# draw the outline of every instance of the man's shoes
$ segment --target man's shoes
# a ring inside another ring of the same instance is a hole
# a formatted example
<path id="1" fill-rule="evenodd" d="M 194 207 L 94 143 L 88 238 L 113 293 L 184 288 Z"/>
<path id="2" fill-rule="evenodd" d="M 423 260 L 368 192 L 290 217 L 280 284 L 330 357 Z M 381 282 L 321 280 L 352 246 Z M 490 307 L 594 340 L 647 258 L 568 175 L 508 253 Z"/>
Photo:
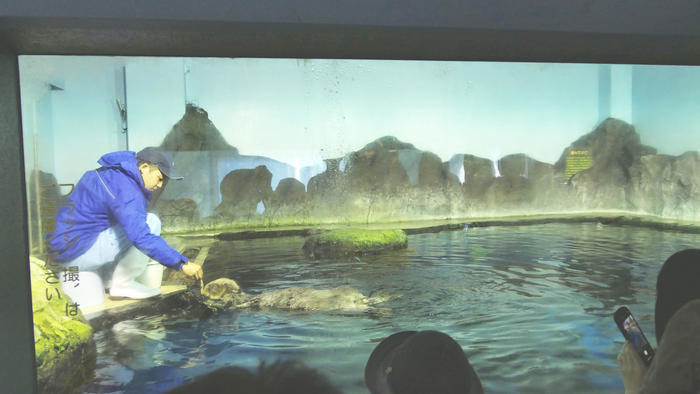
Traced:
<path id="1" fill-rule="evenodd" d="M 150 288 L 133 280 L 116 285 L 114 283 L 110 289 L 110 296 L 114 298 L 144 299 L 156 296 L 161 294 L 161 290 L 158 288 Z"/>

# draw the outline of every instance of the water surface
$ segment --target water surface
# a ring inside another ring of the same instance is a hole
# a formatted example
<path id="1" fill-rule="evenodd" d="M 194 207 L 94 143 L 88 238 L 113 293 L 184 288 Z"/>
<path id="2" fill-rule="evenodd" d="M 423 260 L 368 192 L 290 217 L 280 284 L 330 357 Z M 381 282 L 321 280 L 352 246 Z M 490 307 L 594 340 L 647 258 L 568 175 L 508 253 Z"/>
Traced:
<path id="1" fill-rule="evenodd" d="M 481 228 L 409 236 L 409 249 L 359 258 L 311 261 L 301 254 L 302 237 L 222 242 L 213 247 L 205 264 L 205 283 L 223 276 L 235 279 L 247 293 L 255 293 L 295 286 L 326 288 L 349 284 L 366 294 L 379 289 L 398 297 L 367 313 L 330 314 L 241 312 L 231 311 L 203 321 L 195 318 L 143 317 L 118 323 L 112 328 L 96 333 L 99 356 L 95 380 L 84 391 L 142 393 L 161 392 L 191 378 L 230 364 L 252 368 L 260 361 L 294 357 L 319 370 L 346 393 L 367 393 L 363 381 L 364 366 L 372 350 L 382 338 L 400 330 L 443 330 L 460 343 L 488 393 L 530 392 L 617 393 L 624 391 L 615 359 L 623 342 L 611 316 L 619 305 L 628 305 L 655 347 L 653 316 L 656 276 L 664 260 L 678 250 L 699 246 L 700 236 L 641 228 L 587 224 L 548 224 L 544 225 Z"/>

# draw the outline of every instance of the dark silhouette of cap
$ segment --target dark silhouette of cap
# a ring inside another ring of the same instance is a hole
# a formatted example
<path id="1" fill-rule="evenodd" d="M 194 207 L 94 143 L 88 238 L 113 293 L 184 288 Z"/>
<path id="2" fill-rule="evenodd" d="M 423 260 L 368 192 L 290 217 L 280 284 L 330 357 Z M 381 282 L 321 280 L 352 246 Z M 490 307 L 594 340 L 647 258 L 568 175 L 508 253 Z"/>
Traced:
<path id="1" fill-rule="evenodd" d="M 365 383 L 372 394 L 482 394 L 483 390 L 479 377 L 469 363 L 460 345 L 448 335 L 437 331 L 403 331 L 392 335 L 382 340 L 372 352 L 365 367 Z"/>
<path id="2" fill-rule="evenodd" d="M 136 154 L 137 159 L 148 163 L 155 164 L 162 173 L 169 178 L 179 180 L 184 178 L 175 170 L 172 156 L 167 152 L 157 147 L 147 147 Z"/>
<path id="3" fill-rule="evenodd" d="M 656 287 L 657 291 L 655 310 L 655 330 L 657 343 L 661 343 L 666 325 L 676 311 L 688 302 L 695 299 L 700 299 L 700 287 L 697 282 L 700 277 L 700 249 L 687 249 L 675 253 L 666 260 L 658 274 Z"/>

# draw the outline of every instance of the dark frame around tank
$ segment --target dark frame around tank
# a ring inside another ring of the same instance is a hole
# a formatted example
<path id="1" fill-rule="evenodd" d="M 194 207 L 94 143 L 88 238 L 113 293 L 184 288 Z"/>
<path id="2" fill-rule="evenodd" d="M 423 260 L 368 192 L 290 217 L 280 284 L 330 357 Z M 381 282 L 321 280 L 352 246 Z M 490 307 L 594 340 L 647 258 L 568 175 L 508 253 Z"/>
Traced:
<path id="1" fill-rule="evenodd" d="M 504 0 L 461 0 L 439 3 L 427 0 L 343 0 L 330 2 L 323 0 L 231 0 L 120 2 L 102 0 L 76 0 L 69 3 L 44 0 L 0 3 L 0 169 L 1 213 L 4 220 L 0 232 L 0 248 L 3 252 L 3 273 L 0 277 L 0 295 L 4 301 L 0 318 L 0 347 L 4 355 L 0 369 L 0 392 L 27 393 L 36 391 L 36 383 L 28 258 L 27 219 L 17 57 L 22 54 L 316 58 L 411 59 L 700 65 L 700 24 L 696 23 L 700 10 L 700 2 L 641 2 L 624 7 L 614 2 L 599 0 L 574 0 L 566 2 L 551 0 L 523 0 L 515 3 Z"/>

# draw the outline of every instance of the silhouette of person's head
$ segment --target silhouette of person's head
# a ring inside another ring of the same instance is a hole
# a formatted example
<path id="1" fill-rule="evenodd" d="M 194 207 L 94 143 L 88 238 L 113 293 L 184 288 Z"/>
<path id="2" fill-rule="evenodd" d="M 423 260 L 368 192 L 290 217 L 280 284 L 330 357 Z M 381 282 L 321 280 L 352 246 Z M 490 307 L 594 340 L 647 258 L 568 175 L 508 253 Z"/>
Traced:
<path id="1" fill-rule="evenodd" d="M 169 394 L 187 394 L 204 393 L 208 394 L 221 393 L 252 394 L 276 394 L 280 393 L 291 394 L 340 394 L 339 390 L 332 386 L 326 378 L 314 370 L 295 360 L 277 361 L 269 365 L 261 363 L 256 374 L 240 367 L 225 367 L 199 377 L 192 381 L 168 391 Z"/>
<path id="2" fill-rule="evenodd" d="M 661 343 L 665 328 L 674 313 L 691 300 L 700 298 L 700 286 L 699 282 L 700 274 L 700 249 L 688 249 L 676 253 L 668 258 L 659 272 L 657 280 L 657 293 L 655 311 L 655 328 L 657 343 Z"/>
<path id="3" fill-rule="evenodd" d="M 438 331 L 404 331 L 392 335 L 381 341 L 371 354 L 365 368 L 365 383 L 372 394 L 458 394 L 480 394 L 484 392 L 478 376 L 468 361 L 460 345 L 449 336 Z"/>

